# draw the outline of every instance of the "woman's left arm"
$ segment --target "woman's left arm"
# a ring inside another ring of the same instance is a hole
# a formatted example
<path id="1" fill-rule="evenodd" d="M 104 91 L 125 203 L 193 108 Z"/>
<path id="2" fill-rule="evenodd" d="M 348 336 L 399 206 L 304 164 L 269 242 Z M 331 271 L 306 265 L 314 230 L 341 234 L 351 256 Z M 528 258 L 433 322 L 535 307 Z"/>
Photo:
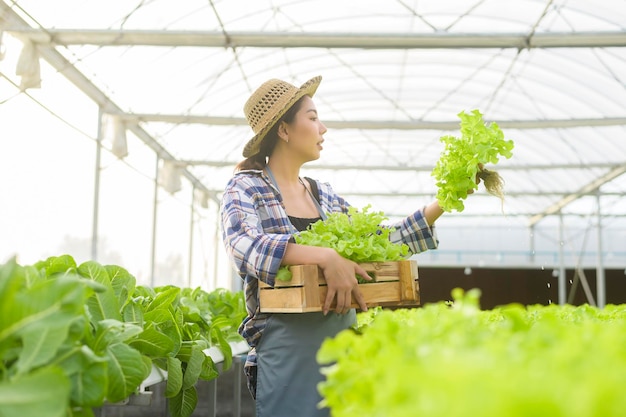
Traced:
<path id="1" fill-rule="evenodd" d="M 424 216 L 428 225 L 432 226 L 435 222 L 444 212 L 437 201 L 435 201 L 424 208 Z"/>
<path id="2" fill-rule="evenodd" d="M 422 252 L 431 249 L 436 249 L 439 243 L 436 233 L 435 222 L 444 212 L 438 201 L 434 201 L 401 221 L 391 226 L 396 230 L 390 234 L 390 241 L 397 243 L 404 243 L 408 245 L 413 254 Z M 479 184 L 480 180 L 477 174 L 475 183 Z M 471 189 L 467 194 L 471 194 L 475 191 Z M 479 169 L 482 170 L 482 164 L 479 164 Z"/>

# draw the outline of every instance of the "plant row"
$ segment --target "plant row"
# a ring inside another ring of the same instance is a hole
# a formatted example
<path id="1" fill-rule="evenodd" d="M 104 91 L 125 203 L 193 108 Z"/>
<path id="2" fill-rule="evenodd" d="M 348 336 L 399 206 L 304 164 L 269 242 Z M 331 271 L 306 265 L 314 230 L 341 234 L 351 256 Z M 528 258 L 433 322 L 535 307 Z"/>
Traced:
<path id="1" fill-rule="evenodd" d="M 155 288 L 137 285 L 135 277 L 122 267 L 89 261 L 78 265 L 70 255 L 63 255 L 25 266 L 12 260 L 0 266 L 0 417 L 17 415 L 45 417 L 94 416 L 94 408 L 122 401 L 133 395 L 155 366 L 167 372 L 166 394 L 170 414 L 174 417 L 190 416 L 197 404 L 196 384 L 199 379 L 211 380 L 220 374 L 207 349 L 218 346 L 224 357 L 223 367 L 227 369 L 232 362 L 231 342 L 242 341 L 236 330 L 245 314 L 245 304 L 242 293 L 219 289 L 212 292 L 196 289 L 167 286 Z"/>
<path id="2" fill-rule="evenodd" d="M 318 352 L 318 361 L 325 366 L 326 380 L 319 385 L 324 404 L 330 407 L 332 417 L 357 416 L 383 417 L 443 416 L 520 417 L 614 417 L 623 416 L 626 409 L 626 397 L 623 392 L 626 381 L 626 305 L 610 305 L 600 309 L 587 305 L 575 307 L 570 305 L 531 306 L 509 305 L 487 311 L 479 309 L 479 294 L 476 289 L 465 293 L 456 288 L 452 303 L 429 304 L 420 309 L 388 310 L 372 309 L 358 315 L 358 325 L 326 341 Z"/>

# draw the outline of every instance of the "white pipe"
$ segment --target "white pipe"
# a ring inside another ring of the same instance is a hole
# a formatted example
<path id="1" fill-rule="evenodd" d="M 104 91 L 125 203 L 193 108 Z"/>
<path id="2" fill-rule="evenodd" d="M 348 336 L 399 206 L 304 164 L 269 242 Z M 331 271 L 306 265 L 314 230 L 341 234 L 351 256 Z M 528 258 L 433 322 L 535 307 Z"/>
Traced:
<path id="1" fill-rule="evenodd" d="M 195 191 L 195 187 L 192 187 L 191 200 L 190 226 L 189 233 L 188 271 L 187 287 L 192 287 L 193 259 L 193 248 L 194 236 L 195 214 L 195 206 L 194 201 Z"/>
<path id="2" fill-rule="evenodd" d="M 159 184 L 158 186 L 159 165 L 160 159 L 158 156 L 156 159 L 156 165 L 154 181 L 153 213 L 152 230 L 151 255 L 150 280 L 150 286 L 153 287 L 155 286 L 155 270 L 156 248 L 157 218 L 158 196 Z"/>
<path id="3" fill-rule="evenodd" d="M 564 238 L 563 234 L 564 224 L 563 217 L 561 212 L 559 212 L 559 236 L 558 240 L 559 248 L 559 266 L 558 289 L 558 301 L 560 306 L 566 304 L 566 279 L 565 272 L 564 249 Z"/>
<path id="4" fill-rule="evenodd" d="M 213 267 L 214 265 L 213 272 L 213 289 L 217 289 L 218 285 L 218 264 L 219 252 L 218 248 L 221 243 L 220 240 L 220 235 L 219 231 L 220 231 L 219 225 L 220 215 L 220 205 L 216 203 L 216 214 L 214 226 L 214 244 Z"/>
<path id="5" fill-rule="evenodd" d="M 599 193 L 596 197 L 597 205 L 597 261 L 596 276 L 597 298 L 597 304 L 598 308 L 603 308 L 606 304 L 605 272 L 603 262 L 603 251 L 602 242 L 603 238 L 601 209 L 600 198 L 601 200 Z"/>
<path id="6" fill-rule="evenodd" d="M 529 237 L 530 255 L 530 262 L 532 265 L 535 261 L 535 240 L 534 231 L 535 227 L 534 225 L 530 225 L 529 227 L 530 231 Z"/>
<path id="7" fill-rule="evenodd" d="M 101 106 L 98 112 L 96 147 L 95 174 L 94 172 L 94 196 L 93 207 L 92 230 L 91 253 L 91 260 L 96 261 L 98 260 L 98 237 L 99 209 L 100 179 L 101 167 L 102 132 L 102 116 L 103 114 Z"/>

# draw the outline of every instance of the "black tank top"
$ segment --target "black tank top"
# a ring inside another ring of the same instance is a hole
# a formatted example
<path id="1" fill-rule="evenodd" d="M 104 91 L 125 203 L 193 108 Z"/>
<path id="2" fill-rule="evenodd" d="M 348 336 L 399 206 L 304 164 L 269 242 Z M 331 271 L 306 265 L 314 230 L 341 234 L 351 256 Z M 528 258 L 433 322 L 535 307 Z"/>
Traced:
<path id="1" fill-rule="evenodd" d="M 309 225 L 321 219 L 321 217 L 311 218 L 303 218 L 291 216 L 288 216 L 290 221 L 296 230 L 300 232 L 305 231 Z M 315 197 L 318 203 L 320 203 L 319 191 L 316 182 L 310 178 L 306 177 L 304 178 L 309 182 L 313 196 Z"/>

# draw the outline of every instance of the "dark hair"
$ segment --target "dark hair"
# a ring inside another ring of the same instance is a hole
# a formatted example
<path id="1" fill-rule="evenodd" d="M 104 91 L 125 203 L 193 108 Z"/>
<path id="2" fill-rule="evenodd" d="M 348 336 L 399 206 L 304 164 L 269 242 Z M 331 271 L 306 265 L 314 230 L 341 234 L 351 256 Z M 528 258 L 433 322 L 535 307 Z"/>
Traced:
<path id="1" fill-rule="evenodd" d="M 263 170 L 267 163 L 267 159 L 271 154 L 279 138 L 278 133 L 278 129 L 282 121 L 290 125 L 293 122 L 297 113 L 301 108 L 304 96 L 291 106 L 281 118 L 271 128 L 263 139 L 260 145 L 260 149 L 258 153 L 245 159 L 236 165 L 235 172 L 252 169 Z"/>

